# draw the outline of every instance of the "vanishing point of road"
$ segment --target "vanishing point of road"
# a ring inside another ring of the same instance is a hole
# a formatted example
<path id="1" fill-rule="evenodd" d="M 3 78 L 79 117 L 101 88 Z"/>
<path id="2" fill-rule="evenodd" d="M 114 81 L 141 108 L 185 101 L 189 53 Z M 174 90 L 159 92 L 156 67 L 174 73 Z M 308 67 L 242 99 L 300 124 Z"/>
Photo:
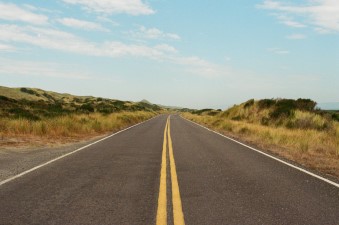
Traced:
<path id="1" fill-rule="evenodd" d="M 0 224 L 39 224 L 84 225 L 88 224 L 103 225 L 107 224 L 126 225 L 172 224 L 177 225 L 188 224 L 197 225 L 240 224 L 339 224 L 339 187 L 334 185 L 257 152 L 245 146 L 207 130 L 176 115 L 162 115 L 140 124 L 52 162 L 47 163 L 7 181 L 0 181 Z"/>

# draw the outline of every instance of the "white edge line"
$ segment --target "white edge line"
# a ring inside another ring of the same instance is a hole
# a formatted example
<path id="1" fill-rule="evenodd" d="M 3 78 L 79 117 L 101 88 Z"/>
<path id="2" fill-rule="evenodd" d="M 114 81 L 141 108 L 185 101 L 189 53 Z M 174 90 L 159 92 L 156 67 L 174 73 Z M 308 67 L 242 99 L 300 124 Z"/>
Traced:
<path id="1" fill-rule="evenodd" d="M 25 175 L 40 168 L 52 163 L 56 161 L 66 157 L 82 150 L 100 142 L 127 130 L 128 130 L 136 126 L 140 125 L 158 117 L 160 115 L 153 117 L 152 118 L 147 120 L 131 126 L 119 131 L 101 139 L 82 147 L 77 149 L 73 151 L 60 156 L 56 158 L 39 165 L 34 167 L 30 169 L 20 173 L 14 176 L 0 182 L 0 186 L 1 186 L 20 177 Z"/>
<path id="2" fill-rule="evenodd" d="M 271 155 L 270 155 L 259 150 L 247 145 L 236 140 L 226 136 L 222 134 L 208 128 L 204 126 L 193 121 L 189 120 L 185 118 L 180 115 L 180 117 L 188 121 L 216 134 L 228 139 L 241 145 L 246 147 L 250 149 L 266 156 L 279 162 L 298 170 L 312 176 L 330 184 L 338 188 L 339 188 L 339 184 L 337 183 L 320 176 L 315 174 L 311 172 L 294 165 L 284 161 Z"/>

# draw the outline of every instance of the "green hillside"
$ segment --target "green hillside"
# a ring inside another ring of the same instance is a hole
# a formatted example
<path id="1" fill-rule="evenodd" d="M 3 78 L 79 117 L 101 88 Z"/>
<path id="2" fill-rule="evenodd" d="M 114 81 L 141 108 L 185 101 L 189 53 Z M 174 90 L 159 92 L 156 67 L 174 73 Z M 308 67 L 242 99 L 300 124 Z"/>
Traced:
<path id="1" fill-rule="evenodd" d="M 235 121 L 241 121 L 268 126 L 301 129 L 314 129 L 319 130 L 330 129 L 333 125 L 333 121 L 338 121 L 339 120 L 337 112 L 325 111 L 316 109 L 316 102 L 309 99 L 299 99 L 295 100 L 291 99 L 268 99 L 256 100 L 252 99 L 239 105 L 236 105 L 224 111 L 211 109 L 206 109 L 191 111 L 192 114 L 209 116 L 215 116 L 221 119 L 227 119 Z"/>
<path id="2" fill-rule="evenodd" d="M 124 111 L 141 111 L 154 112 L 162 110 L 162 108 L 156 105 L 146 102 L 134 102 L 88 96 L 77 96 L 69 94 L 64 94 L 33 88 L 16 88 L 0 87 L 0 116 L 12 118 L 25 118 L 34 120 L 38 120 L 44 117 L 53 117 L 68 114 L 75 113 L 79 114 L 84 113 L 92 113 L 99 112 L 97 113 L 107 114 Z"/>
<path id="3" fill-rule="evenodd" d="M 316 108 L 316 103 L 309 99 L 270 99 L 254 100 L 252 99 L 239 105 L 236 105 L 224 111 L 220 111 L 209 109 L 190 111 L 181 113 L 183 117 L 204 125 L 219 132 L 256 146 L 261 149 L 299 163 L 313 169 L 339 177 L 339 117 L 337 111 L 324 111 Z"/>

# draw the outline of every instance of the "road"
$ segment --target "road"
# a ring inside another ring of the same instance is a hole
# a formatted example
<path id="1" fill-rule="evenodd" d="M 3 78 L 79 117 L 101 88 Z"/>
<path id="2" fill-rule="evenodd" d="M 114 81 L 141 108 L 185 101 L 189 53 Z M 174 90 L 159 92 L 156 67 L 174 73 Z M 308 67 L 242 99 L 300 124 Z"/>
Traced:
<path id="1" fill-rule="evenodd" d="M 214 225 L 225 224 L 339 224 L 339 188 L 263 155 L 246 147 L 207 130 L 176 115 L 170 116 L 162 115 L 104 140 L 0 185 L 0 224 L 70 224 L 74 225 L 99 224 L 135 225 L 168 224 Z"/>

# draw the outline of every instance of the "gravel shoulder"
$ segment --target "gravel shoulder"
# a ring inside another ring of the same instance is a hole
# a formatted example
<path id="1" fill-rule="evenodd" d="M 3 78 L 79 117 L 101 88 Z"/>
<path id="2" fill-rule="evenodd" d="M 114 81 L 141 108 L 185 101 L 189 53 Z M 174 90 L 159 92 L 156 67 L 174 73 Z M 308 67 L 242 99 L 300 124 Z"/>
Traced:
<path id="1" fill-rule="evenodd" d="M 89 138 L 86 140 L 64 144 L 56 146 L 40 147 L 4 147 L 0 146 L 0 181 L 7 179 L 29 169 L 53 159 L 70 152 L 87 145 L 106 136 L 110 135 L 108 134 Z"/>

